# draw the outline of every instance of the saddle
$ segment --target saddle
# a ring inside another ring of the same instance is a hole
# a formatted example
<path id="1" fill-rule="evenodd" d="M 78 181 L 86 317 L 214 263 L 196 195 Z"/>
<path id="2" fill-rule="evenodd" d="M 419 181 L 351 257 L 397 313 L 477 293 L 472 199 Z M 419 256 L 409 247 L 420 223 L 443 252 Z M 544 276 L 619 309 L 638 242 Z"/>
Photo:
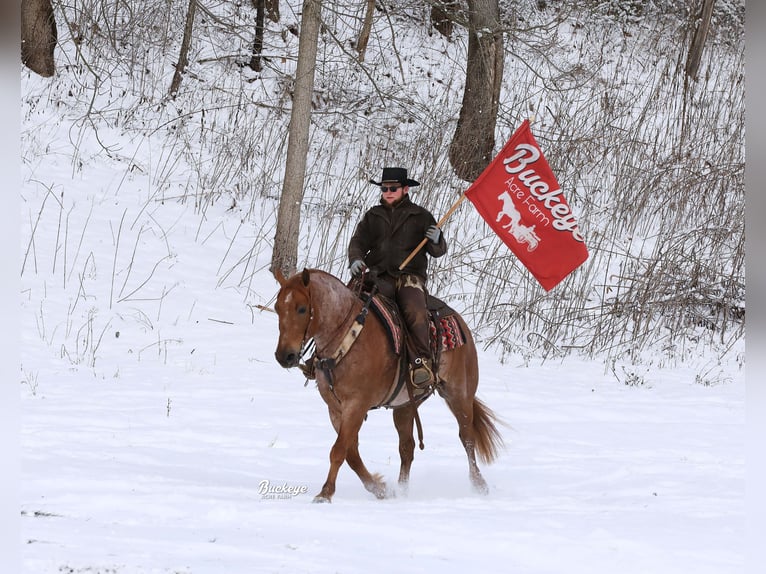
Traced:
<path id="1" fill-rule="evenodd" d="M 377 293 L 372 298 L 370 308 L 384 325 L 392 349 L 399 358 L 397 370 L 388 399 L 377 407 L 395 408 L 411 401 L 419 404 L 429 397 L 439 387 L 438 375 L 436 384 L 425 389 L 417 388 L 409 382 L 409 362 L 405 345 L 406 328 L 403 324 L 399 308 L 393 300 Z M 465 335 L 460 327 L 456 312 L 445 303 L 432 295 L 428 295 L 427 306 L 429 313 L 430 333 L 431 363 L 437 367 L 433 371 L 438 371 L 439 360 L 442 352 L 462 346 L 466 341 Z M 361 297 L 369 297 L 369 293 Z"/>
<path id="2" fill-rule="evenodd" d="M 386 331 L 391 348 L 399 358 L 396 372 L 393 378 L 391 389 L 384 401 L 373 408 L 394 408 L 413 401 L 419 404 L 429 397 L 436 389 L 432 386 L 426 389 L 416 389 L 409 382 L 409 364 L 406 348 L 406 328 L 403 323 L 398 305 L 391 299 L 381 294 L 362 290 L 358 294 L 365 307 L 371 309 L 380 320 Z M 441 353 L 461 346 L 466 343 L 466 338 L 457 317 L 457 313 L 444 302 L 432 295 L 427 294 L 427 308 L 429 313 L 431 360 L 437 371 Z M 307 379 L 315 379 L 317 365 L 313 354 L 300 367 Z M 328 369 L 328 376 L 332 390 L 332 367 L 325 366 L 321 368 Z"/>
<path id="3" fill-rule="evenodd" d="M 427 306 L 429 313 L 431 354 L 435 365 L 437 364 L 442 351 L 454 349 L 465 344 L 466 339 L 457 317 L 457 313 L 444 302 L 436 297 L 429 294 L 427 298 Z M 375 294 L 372 299 L 372 303 L 370 307 L 386 328 L 392 348 L 397 355 L 401 355 L 404 348 L 404 338 L 406 329 L 403 325 L 399 309 L 394 301 L 380 294 Z M 362 297 L 369 297 L 368 293 Z"/>

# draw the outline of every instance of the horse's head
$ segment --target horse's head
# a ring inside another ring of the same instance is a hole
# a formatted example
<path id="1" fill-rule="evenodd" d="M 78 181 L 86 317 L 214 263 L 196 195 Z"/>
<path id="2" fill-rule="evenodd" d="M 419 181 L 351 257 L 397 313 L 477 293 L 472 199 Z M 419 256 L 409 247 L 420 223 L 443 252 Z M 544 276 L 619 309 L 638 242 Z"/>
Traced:
<path id="1" fill-rule="evenodd" d="M 298 365 L 306 341 L 309 337 L 308 332 L 312 316 L 311 299 L 309 287 L 310 273 L 304 269 L 303 273 L 295 275 L 289 279 L 285 279 L 280 271 L 276 270 L 274 274 L 281 287 L 276 300 L 275 309 L 279 318 L 279 338 L 275 355 L 277 361 L 284 368 L 294 367 Z"/>

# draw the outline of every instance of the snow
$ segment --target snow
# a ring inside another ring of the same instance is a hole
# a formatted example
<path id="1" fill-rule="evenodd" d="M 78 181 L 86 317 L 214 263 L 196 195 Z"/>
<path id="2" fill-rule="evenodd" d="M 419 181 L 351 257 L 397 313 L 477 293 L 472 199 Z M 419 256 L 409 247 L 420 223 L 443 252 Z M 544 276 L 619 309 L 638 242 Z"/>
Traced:
<path id="1" fill-rule="evenodd" d="M 275 321 L 267 316 L 238 336 L 208 327 L 207 345 L 218 348 L 216 366 L 190 359 L 170 367 L 153 363 L 122 372 L 118 378 L 102 379 L 81 373 L 57 373 L 24 397 L 22 509 L 25 572 L 58 572 L 63 565 L 75 571 L 160 572 L 251 572 L 460 571 L 471 566 L 484 571 L 553 572 L 734 572 L 742 569 L 744 465 L 742 384 L 735 383 L 709 388 L 694 384 L 680 372 L 654 372 L 652 389 L 621 387 L 588 362 L 525 369 L 500 365 L 483 353 L 481 397 L 513 427 L 503 430 L 508 446 L 498 462 L 483 470 L 492 491 L 486 498 L 470 491 L 465 458 L 457 438 L 455 422 L 440 399 L 431 399 L 423 408 L 426 450 L 416 454 L 409 492 L 381 502 L 370 495 L 347 467 L 342 470 L 332 505 L 313 505 L 311 499 L 323 482 L 333 434 L 319 395 L 296 374 L 281 371 L 271 360 Z M 383 474 L 393 489 L 398 472 L 395 435 L 388 412 L 372 412 L 362 432 L 362 452 L 370 468 Z M 274 499 L 259 492 L 262 481 L 309 492 Z"/>
<path id="2" fill-rule="evenodd" d="M 407 492 L 397 485 L 398 449 L 390 411 L 371 411 L 360 435 L 360 451 L 370 471 L 382 473 L 392 495 L 381 501 L 365 490 L 350 468 L 342 467 L 332 504 L 312 504 L 325 479 L 334 432 L 319 393 L 295 370 L 283 370 L 273 358 L 278 330 L 276 315 L 268 311 L 278 287 L 268 271 L 276 202 L 265 197 L 238 205 L 188 196 L 184 202 L 172 198 L 185 184 L 183 169 L 165 181 L 160 173 L 173 154 L 160 140 L 100 126 L 98 137 L 82 128 L 63 97 L 60 109 L 47 109 L 44 96 L 38 110 L 27 101 L 22 122 L 21 236 L 15 254 L 22 269 L 20 287 L 9 295 L 20 302 L 21 362 L 18 501 L 20 506 L 21 572 L 32 574 L 439 572 L 726 574 L 744 570 L 745 526 L 745 411 L 744 340 L 721 362 L 715 352 L 693 364 L 670 365 L 668 360 L 619 364 L 620 370 L 574 355 L 553 361 L 481 347 L 479 396 L 503 421 L 504 448 L 495 464 L 481 467 L 491 492 L 485 497 L 472 490 L 456 423 L 441 398 L 430 398 L 421 409 L 426 450 L 417 451 Z M 43 84 L 24 74 L 22 85 L 39 95 Z M 338 234 L 348 234 L 348 223 L 338 221 Z M 315 248 L 308 239 L 300 246 L 305 254 Z"/>
<path id="3" fill-rule="evenodd" d="M 324 480 L 334 433 L 319 395 L 296 371 L 283 371 L 273 358 L 277 335 L 277 316 L 252 304 L 268 305 L 278 286 L 266 269 L 269 253 L 260 253 L 247 302 L 240 291 L 215 285 L 224 258 L 247 250 L 253 231 L 227 215 L 225 207 L 211 208 L 203 219 L 190 204 L 152 205 L 139 192 L 115 194 L 52 168 L 50 174 L 66 188 L 63 212 L 71 214 L 66 274 L 61 268 L 64 248 L 55 249 L 60 207 L 51 200 L 41 211 L 47 189 L 25 187 L 25 208 L 33 220 L 41 212 L 33 243 L 37 271 L 22 276 L 22 477 L 20 489 L 23 572 L 382 572 L 459 571 L 558 572 L 736 572 L 743 568 L 744 520 L 744 379 L 737 368 L 724 383 L 708 386 L 696 383 L 694 368 L 644 369 L 637 385 L 622 384 L 601 363 L 572 357 L 554 364 L 500 363 L 491 350 L 480 352 L 480 397 L 509 425 L 502 428 L 506 446 L 497 462 L 482 469 L 491 489 L 487 497 L 472 492 L 455 422 L 441 398 L 431 398 L 422 408 L 426 450 L 417 452 L 408 493 L 397 487 L 398 459 L 395 433 L 389 411 L 372 411 L 361 433 L 361 452 L 371 471 L 383 473 L 393 497 L 378 502 L 347 467 L 342 467 L 332 505 L 311 504 Z M 49 345 L 64 329 L 80 332 L 76 344 Z M 270 488 L 296 491 L 293 495 L 261 494 L 264 480 Z M 25 226 L 23 249 L 27 249 L 31 226 Z"/>

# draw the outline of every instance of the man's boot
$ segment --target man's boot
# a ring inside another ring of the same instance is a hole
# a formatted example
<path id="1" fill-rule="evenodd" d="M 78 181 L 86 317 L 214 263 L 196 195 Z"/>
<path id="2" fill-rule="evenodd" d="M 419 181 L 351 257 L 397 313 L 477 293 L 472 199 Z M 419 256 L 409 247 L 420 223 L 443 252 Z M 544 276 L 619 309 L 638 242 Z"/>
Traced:
<path id="1" fill-rule="evenodd" d="M 412 382 L 415 387 L 421 388 L 426 387 L 434 382 L 434 375 L 431 366 L 431 360 L 424 358 L 418 358 L 413 361 L 412 370 Z"/>

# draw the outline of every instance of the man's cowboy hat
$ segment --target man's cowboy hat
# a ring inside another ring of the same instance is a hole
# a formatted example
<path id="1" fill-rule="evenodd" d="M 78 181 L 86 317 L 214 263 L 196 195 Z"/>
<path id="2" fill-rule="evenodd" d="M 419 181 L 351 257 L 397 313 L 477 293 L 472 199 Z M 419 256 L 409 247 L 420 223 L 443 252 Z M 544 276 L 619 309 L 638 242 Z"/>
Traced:
<path id="1" fill-rule="evenodd" d="M 407 169 L 398 167 L 388 167 L 383 169 L 381 182 L 377 182 L 372 179 L 368 180 L 375 185 L 379 185 L 386 183 L 399 182 L 402 186 L 413 187 L 420 185 L 418 181 L 408 178 L 407 173 Z"/>

